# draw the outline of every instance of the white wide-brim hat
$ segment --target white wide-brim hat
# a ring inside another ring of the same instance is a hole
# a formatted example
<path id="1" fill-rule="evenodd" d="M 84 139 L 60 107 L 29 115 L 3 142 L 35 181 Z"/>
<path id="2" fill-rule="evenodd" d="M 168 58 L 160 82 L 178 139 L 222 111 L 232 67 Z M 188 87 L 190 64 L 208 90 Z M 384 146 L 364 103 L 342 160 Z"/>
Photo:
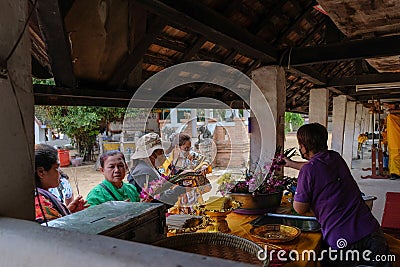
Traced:
<path id="1" fill-rule="evenodd" d="M 136 143 L 135 153 L 131 156 L 131 159 L 142 159 L 150 157 L 155 150 L 159 149 L 164 150 L 161 140 L 158 134 L 154 133 L 148 133 L 141 137 L 140 137 Z"/>

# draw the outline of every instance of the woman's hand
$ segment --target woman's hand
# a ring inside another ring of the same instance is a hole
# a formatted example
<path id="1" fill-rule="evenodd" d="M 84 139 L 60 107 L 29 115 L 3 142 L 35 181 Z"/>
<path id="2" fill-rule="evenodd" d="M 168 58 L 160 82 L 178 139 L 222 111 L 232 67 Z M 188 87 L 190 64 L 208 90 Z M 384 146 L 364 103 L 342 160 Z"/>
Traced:
<path id="1" fill-rule="evenodd" d="M 88 205 L 86 199 L 85 201 L 81 195 L 79 195 L 66 207 L 71 211 L 69 212 L 74 213 L 85 209 L 91 205 Z"/>

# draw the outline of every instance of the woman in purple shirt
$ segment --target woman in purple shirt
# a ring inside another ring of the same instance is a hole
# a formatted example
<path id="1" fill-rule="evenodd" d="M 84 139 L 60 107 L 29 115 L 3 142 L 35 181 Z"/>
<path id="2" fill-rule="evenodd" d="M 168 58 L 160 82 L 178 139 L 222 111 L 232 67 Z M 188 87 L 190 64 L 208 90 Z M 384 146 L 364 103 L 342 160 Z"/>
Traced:
<path id="1" fill-rule="evenodd" d="M 328 133 L 325 127 L 317 123 L 312 123 L 300 127 L 297 133 L 299 148 L 302 157 L 309 162 L 298 162 L 287 159 L 285 166 L 300 169 L 297 188 L 294 198 L 293 207 L 299 214 L 303 214 L 311 210 L 320 223 L 324 241 L 326 248 L 345 252 L 351 250 L 359 250 L 359 261 L 349 253 L 347 260 L 345 254 L 335 260 L 327 254 L 323 259 L 323 266 L 355 266 L 361 264 L 377 266 L 389 266 L 388 263 L 378 262 L 372 262 L 376 255 L 388 254 L 388 247 L 382 231 L 379 224 L 363 200 L 359 188 L 343 158 L 338 153 L 327 148 Z M 367 250 L 371 252 L 365 260 L 362 253 Z"/>

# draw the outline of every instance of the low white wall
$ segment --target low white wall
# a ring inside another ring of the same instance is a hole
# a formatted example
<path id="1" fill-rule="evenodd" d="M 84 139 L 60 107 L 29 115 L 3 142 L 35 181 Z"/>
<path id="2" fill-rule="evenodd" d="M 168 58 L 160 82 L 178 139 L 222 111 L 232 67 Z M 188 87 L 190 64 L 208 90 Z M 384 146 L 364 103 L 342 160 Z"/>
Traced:
<path id="1" fill-rule="evenodd" d="M 41 226 L 34 222 L 7 218 L 0 218 L 0 249 L 1 253 L 0 262 L 0 266 L 11 266 L 15 267 L 24 266 L 36 267 L 51 266 L 63 267 L 80 266 L 89 266 L 93 267 L 100 266 L 124 267 L 131 266 L 157 267 L 164 266 L 188 266 L 192 267 L 201 266 L 253 266 L 251 265 L 193 254 L 176 251 L 138 243 L 121 240 L 104 236 L 83 234 L 54 228 Z"/>

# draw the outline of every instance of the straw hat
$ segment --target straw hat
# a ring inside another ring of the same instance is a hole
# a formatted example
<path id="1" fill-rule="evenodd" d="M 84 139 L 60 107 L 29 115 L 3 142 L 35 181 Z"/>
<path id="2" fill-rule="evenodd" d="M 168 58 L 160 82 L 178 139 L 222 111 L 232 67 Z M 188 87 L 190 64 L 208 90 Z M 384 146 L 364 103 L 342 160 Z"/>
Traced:
<path id="1" fill-rule="evenodd" d="M 147 158 L 152 155 L 152 154 L 155 150 L 160 149 L 164 150 L 161 140 L 158 134 L 154 133 L 149 133 L 139 138 L 136 143 L 136 147 L 135 152 L 131 157 L 131 159 L 140 159 Z"/>

